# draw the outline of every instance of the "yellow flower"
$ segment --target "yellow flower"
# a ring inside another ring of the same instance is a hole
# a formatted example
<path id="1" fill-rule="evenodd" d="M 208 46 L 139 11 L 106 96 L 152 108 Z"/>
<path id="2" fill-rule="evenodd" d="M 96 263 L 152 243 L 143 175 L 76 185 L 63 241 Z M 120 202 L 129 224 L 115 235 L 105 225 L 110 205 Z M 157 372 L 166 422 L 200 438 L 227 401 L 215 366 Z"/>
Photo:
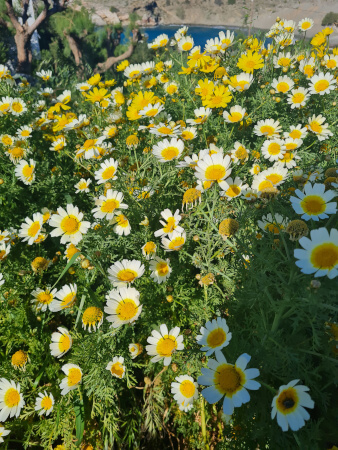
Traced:
<path id="1" fill-rule="evenodd" d="M 101 79 L 101 75 L 99 74 L 97 74 L 93 76 L 88 80 L 86 81 L 93 86 L 97 85 L 100 81 Z"/>
<path id="2" fill-rule="evenodd" d="M 245 54 L 241 54 L 243 55 L 239 58 L 237 65 L 237 67 L 243 70 L 244 72 L 249 73 L 253 73 L 254 70 L 258 70 L 264 66 L 264 62 L 262 57 L 256 52 L 249 51 Z"/>
<path id="3" fill-rule="evenodd" d="M 326 41 L 326 36 L 323 32 L 319 32 L 312 38 L 311 42 L 310 42 L 312 46 L 317 47 L 318 47 L 325 43 Z"/>
<path id="4" fill-rule="evenodd" d="M 228 88 L 223 85 L 217 85 L 214 90 L 211 96 L 210 94 L 206 99 L 202 101 L 203 106 L 211 108 L 225 108 L 227 104 L 231 101 L 232 97 L 232 96 Z"/>
<path id="5" fill-rule="evenodd" d="M 116 70 L 119 72 L 124 71 L 129 65 L 129 61 L 127 60 L 122 61 L 117 67 Z"/>
<path id="6" fill-rule="evenodd" d="M 105 99 L 110 97 L 111 94 L 107 94 L 108 91 L 105 89 L 101 88 L 99 89 L 95 87 L 92 91 L 88 93 L 84 92 L 83 95 L 88 98 L 85 100 L 93 103 L 100 102 Z"/>

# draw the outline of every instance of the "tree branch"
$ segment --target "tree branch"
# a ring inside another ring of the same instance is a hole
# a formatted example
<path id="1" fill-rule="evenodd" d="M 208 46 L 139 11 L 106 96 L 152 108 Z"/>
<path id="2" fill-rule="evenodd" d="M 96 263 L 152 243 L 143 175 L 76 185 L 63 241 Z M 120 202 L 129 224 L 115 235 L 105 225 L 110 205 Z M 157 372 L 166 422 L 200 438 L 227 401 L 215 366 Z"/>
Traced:
<path id="1" fill-rule="evenodd" d="M 28 35 L 32 35 L 37 28 L 49 17 L 56 13 L 61 12 L 65 10 L 67 6 L 67 4 L 66 6 L 67 0 L 53 0 L 53 6 L 50 10 L 50 5 L 48 0 L 43 0 L 44 4 L 44 8 L 43 10 L 32 25 L 28 28 Z"/>
<path id="2" fill-rule="evenodd" d="M 131 56 L 134 50 L 135 45 L 138 41 L 138 30 L 133 30 L 132 33 L 133 35 L 131 43 L 126 51 L 122 54 L 116 57 L 112 56 L 113 57 L 108 57 L 106 61 L 102 63 L 98 63 L 94 69 L 94 73 L 102 73 L 106 71 L 111 68 L 114 64 L 125 59 L 126 59 Z"/>
<path id="3" fill-rule="evenodd" d="M 23 25 L 27 22 L 28 16 L 28 10 L 29 4 L 29 0 L 23 0 L 23 8 L 22 21 Z"/>
<path id="4" fill-rule="evenodd" d="M 7 14 L 13 26 L 17 32 L 23 32 L 23 28 L 21 24 L 19 22 L 17 18 L 13 7 L 12 0 L 6 0 Z"/>

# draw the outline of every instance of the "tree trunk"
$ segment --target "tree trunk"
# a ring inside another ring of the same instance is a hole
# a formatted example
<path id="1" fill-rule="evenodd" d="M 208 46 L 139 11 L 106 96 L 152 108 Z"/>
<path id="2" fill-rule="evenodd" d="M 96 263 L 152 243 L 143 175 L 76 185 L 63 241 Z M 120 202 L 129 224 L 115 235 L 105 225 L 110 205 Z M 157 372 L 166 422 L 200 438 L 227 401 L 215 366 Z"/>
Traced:
<path id="1" fill-rule="evenodd" d="M 17 56 L 18 60 L 17 71 L 20 73 L 30 74 L 31 70 L 30 45 L 31 36 L 24 30 L 16 30 L 16 33 L 14 37 L 15 42 L 17 50 Z"/>
<path id="2" fill-rule="evenodd" d="M 78 76 L 81 76 L 83 72 L 82 57 L 82 52 L 76 40 L 69 34 L 65 31 L 63 33 L 67 41 L 73 55 L 75 62 L 75 63 L 78 68 L 77 72 Z"/>

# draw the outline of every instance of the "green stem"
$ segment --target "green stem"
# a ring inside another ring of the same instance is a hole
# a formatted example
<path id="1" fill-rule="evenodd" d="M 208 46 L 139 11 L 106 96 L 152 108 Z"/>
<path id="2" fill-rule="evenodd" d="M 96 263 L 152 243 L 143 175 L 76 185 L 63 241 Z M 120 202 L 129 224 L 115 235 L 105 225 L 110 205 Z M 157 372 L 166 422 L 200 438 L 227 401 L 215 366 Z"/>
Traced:
<path id="1" fill-rule="evenodd" d="M 200 399 L 200 403 L 201 421 L 201 427 L 203 443 L 204 443 L 206 449 L 209 449 L 207 442 L 206 426 L 205 411 L 204 399 L 202 395 L 201 395 Z"/>

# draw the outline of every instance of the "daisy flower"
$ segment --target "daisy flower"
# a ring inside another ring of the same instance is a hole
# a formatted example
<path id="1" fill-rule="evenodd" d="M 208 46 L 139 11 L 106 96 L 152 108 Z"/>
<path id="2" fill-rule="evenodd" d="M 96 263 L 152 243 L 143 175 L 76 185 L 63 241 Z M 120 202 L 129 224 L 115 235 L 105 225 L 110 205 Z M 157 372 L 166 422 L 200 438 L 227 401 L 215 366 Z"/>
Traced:
<path id="1" fill-rule="evenodd" d="M 178 43 L 178 50 L 182 52 L 185 51 L 190 51 L 194 46 L 194 41 L 192 37 L 190 36 L 185 36 L 181 38 Z"/>
<path id="2" fill-rule="evenodd" d="M 31 137 L 31 134 L 33 130 L 30 126 L 22 126 L 16 131 L 16 135 L 20 138 L 25 140 Z"/>
<path id="3" fill-rule="evenodd" d="M 258 136 L 265 136 L 268 138 L 278 138 L 281 130 L 281 128 L 280 124 L 278 120 L 274 121 L 273 119 L 267 119 L 265 120 L 261 120 L 255 125 L 254 129 L 254 133 Z"/>
<path id="4" fill-rule="evenodd" d="M 103 134 L 105 137 L 109 139 L 114 137 L 118 132 L 118 129 L 116 125 L 115 124 L 107 126 L 104 130 L 103 133 Z"/>
<path id="5" fill-rule="evenodd" d="M 22 350 L 19 350 L 12 355 L 11 362 L 12 366 L 16 369 L 20 369 L 24 371 L 27 363 L 29 359 L 28 354 Z"/>
<path id="6" fill-rule="evenodd" d="M 266 140 L 263 144 L 262 149 L 261 147 L 261 152 L 265 159 L 266 159 L 272 162 L 274 161 L 278 161 L 278 159 L 282 159 L 285 152 L 285 148 L 284 141 L 280 139 L 272 139 L 270 140 Z"/>
<path id="7" fill-rule="evenodd" d="M 33 307 L 37 313 L 41 311 L 44 312 L 49 308 L 51 303 L 54 299 L 56 292 L 57 294 L 57 288 L 51 289 L 51 287 L 47 287 L 46 289 L 37 288 L 37 289 L 32 291 L 31 294 L 34 298 L 30 301 L 33 305 Z"/>
<path id="8" fill-rule="evenodd" d="M 222 353 L 219 351 L 215 353 L 216 359 L 209 359 L 208 364 L 208 368 L 201 368 L 202 375 L 198 379 L 198 384 L 209 386 L 202 391 L 203 396 L 207 402 L 212 404 L 217 402 L 224 397 L 223 404 L 223 412 L 227 415 L 232 415 L 234 411 L 234 407 L 238 407 L 250 401 L 250 396 L 247 390 L 258 390 L 261 385 L 253 379 L 258 377 L 260 373 L 258 369 L 246 369 L 247 365 L 251 358 L 248 354 L 244 353 L 237 359 L 235 364 L 229 364 Z"/>
<path id="9" fill-rule="evenodd" d="M 95 200 L 96 207 L 92 211 L 95 218 L 111 220 L 116 213 L 118 209 L 127 209 L 129 205 L 122 203 L 124 197 L 122 193 L 117 191 L 113 191 L 112 189 L 108 189 L 105 196 L 103 195 L 96 199 Z"/>
<path id="10" fill-rule="evenodd" d="M 178 91 L 178 87 L 179 87 L 177 83 L 173 81 L 169 81 L 163 85 L 163 88 L 168 95 L 173 95 L 177 93 Z"/>
<path id="11" fill-rule="evenodd" d="M 10 107 L 13 100 L 13 98 L 9 97 L 2 97 L 0 100 L 0 116 L 1 116 L 10 112 Z"/>
<path id="12" fill-rule="evenodd" d="M 13 115 L 18 116 L 22 114 L 27 111 L 26 103 L 21 99 L 19 98 L 14 98 L 11 102 L 10 107 L 10 111 Z"/>
<path id="13" fill-rule="evenodd" d="M 115 233 L 121 236 L 125 235 L 125 236 L 129 235 L 131 231 L 131 227 L 129 221 L 126 216 L 122 213 L 118 211 L 116 211 L 115 215 L 110 223 L 114 225 L 113 229 Z"/>
<path id="14" fill-rule="evenodd" d="M 96 171 L 94 173 L 97 184 L 101 184 L 106 182 L 109 180 L 115 180 L 118 178 L 115 174 L 117 170 L 118 166 L 118 162 L 116 161 L 112 158 L 109 159 L 100 164 L 100 169 Z"/>
<path id="15" fill-rule="evenodd" d="M 297 154 L 297 152 L 293 152 L 288 150 L 284 153 L 283 157 L 276 162 L 275 165 L 279 165 L 288 169 L 290 169 L 296 166 L 297 165 L 297 161 L 301 159 Z"/>
<path id="16" fill-rule="evenodd" d="M 148 241 L 142 248 L 142 253 L 144 257 L 148 260 L 156 254 L 156 248 L 157 248 L 156 244 L 152 241 Z"/>
<path id="17" fill-rule="evenodd" d="M 62 258 L 66 259 L 65 258 L 69 261 L 75 254 L 80 252 L 80 251 L 74 244 L 70 243 L 69 242 L 66 246 L 66 251 L 65 249 L 64 257 Z M 78 260 L 80 256 L 80 255 L 75 259 Z"/>
<path id="18" fill-rule="evenodd" d="M 15 173 L 16 177 L 20 179 L 23 183 L 27 185 L 31 185 L 34 182 L 35 178 L 35 161 L 32 159 L 30 159 L 29 164 L 26 160 L 22 160 L 16 165 L 15 169 Z"/>
<path id="19" fill-rule="evenodd" d="M 6 243 L 10 242 L 11 238 L 10 232 L 7 230 L 5 230 L 1 231 L 0 229 L 0 243 Z"/>
<path id="20" fill-rule="evenodd" d="M 92 181 L 91 179 L 87 179 L 81 178 L 79 182 L 74 185 L 75 189 L 76 189 L 75 193 L 83 192 L 87 193 L 90 192 L 89 187 Z"/>
<path id="21" fill-rule="evenodd" d="M 187 119 L 187 123 L 191 125 L 197 125 L 205 123 L 210 115 L 212 114 L 212 109 L 210 108 L 206 108 L 202 107 L 194 110 L 195 118 L 196 119 Z"/>
<path id="22" fill-rule="evenodd" d="M 52 144 L 49 149 L 49 150 L 54 151 L 59 151 L 61 150 L 67 145 L 65 137 L 61 137 L 61 138 L 56 139 Z"/>
<path id="23" fill-rule="evenodd" d="M 52 237 L 61 236 L 61 244 L 65 244 L 69 242 L 73 243 L 75 245 L 82 240 L 83 236 L 87 232 L 90 227 L 90 222 L 81 220 L 83 219 L 83 213 L 79 211 L 78 207 L 71 204 L 67 204 L 66 210 L 61 207 L 57 208 L 57 214 L 53 214 L 49 222 L 49 225 L 55 228 L 50 234 Z"/>
<path id="24" fill-rule="evenodd" d="M 168 259 L 164 260 L 159 257 L 155 256 L 150 262 L 150 269 L 152 272 L 150 275 L 151 279 L 152 278 L 159 284 L 166 281 L 169 277 L 172 270 L 169 264 L 170 260 Z"/>
<path id="25" fill-rule="evenodd" d="M 181 138 L 187 141 L 189 141 L 195 139 L 197 136 L 197 131 L 195 127 L 186 127 L 182 129 Z"/>
<path id="26" fill-rule="evenodd" d="M 331 229 L 330 232 L 325 228 L 320 228 L 311 231 L 310 236 L 311 238 L 302 237 L 299 241 L 299 243 L 304 249 L 294 249 L 294 255 L 297 260 L 296 265 L 301 268 L 301 271 L 306 274 L 312 274 L 316 277 L 326 276 L 330 279 L 335 278 L 338 274 L 338 229 Z"/>
<path id="27" fill-rule="evenodd" d="M 184 232 L 183 228 L 178 225 L 181 219 L 181 215 L 179 213 L 179 209 L 176 210 L 174 214 L 168 209 L 165 209 L 165 210 L 161 212 L 161 215 L 164 220 L 160 220 L 160 224 L 161 223 L 163 227 L 154 233 L 155 237 L 165 236 L 166 235 L 171 233 L 175 230 L 180 233 Z"/>
<path id="28" fill-rule="evenodd" d="M 279 52 L 278 55 L 274 56 L 273 59 L 274 68 L 278 69 L 281 68 L 288 68 L 291 64 L 294 58 L 294 56 L 292 56 L 290 52 L 285 53 L 281 52 Z"/>
<path id="29" fill-rule="evenodd" d="M 215 181 L 219 182 L 227 178 L 231 173 L 231 169 L 229 168 L 231 163 L 231 159 L 229 155 L 224 156 L 224 155 L 220 153 L 215 153 L 217 154 L 203 156 L 205 157 L 198 161 L 195 173 L 195 177 L 203 181 Z"/>
<path id="30" fill-rule="evenodd" d="M 10 252 L 11 248 L 10 244 L 6 245 L 3 241 L 1 244 L 0 242 L 0 261 L 2 261 L 6 259 L 6 258 Z"/>
<path id="31" fill-rule="evenodd" d="M 0 426 L 0 443 L 3 443 L 4 441 L 3 437 L 8 435 L 10 432 L 10 430 L 6 430 L 3 426 Z"/>
<path id="32" fill-rule="evenodd" d="M 302 192 L 298 189 L 294 192 L 298 197 L 289 197 L 293 208 L 297 214 L 302 214 L 301 219 L 308 221 L 308 220 L 312 219 L 315 221 L 328 218 L 328 214 L 337 214 L 337 202 L 329 202 L 338 195 L 335 192 L 331 190 L 325 192 L 325 185 L 323 184 L 315 183 L 312 187 L 311 183 L 306 183 L 304 187 L 304 192 Z"/>
<path id="33" fill-rule="evenodd" d="M 132 80 L 138 79 L 142 77 L 143 72 L 141 64 L 132 64 L 125 68 L 124 72 L 124 76 Z"/>
<path id="34" fill-rule="evenodd" d="M 181 233 L 175 230 L 172 233 L 168 234 L 168 237 L 162 237 L 162 248 L 164 248 L 166 252 L 171 251 L 180 251 L 186 241 L 186 232 Z"/>
<path id="35" fill-rule="evenodd" d="M 58 327 L 58 332 L 56 332 L 52 333 L 51 339 L 52 343 L 49 345 L 51 353 L 51 355 L 57 358 L 61 358 L 62 357 L 71 349 L 73 342 L 72 338 L 68 330 L 62 327 Z"/>
<path id="36" fill-rule="evenodd" d="M 291 90 L 287 97 L 287 102 L 291 105 L 291 109 L 298 108 L 305 106 L 306 103 L 310 96 L 307 89 L 302 87 L 299 87 L 299 88 Z"/>
<path id="37" fill-rule="evenodd" d="M 314 403 L 310 396 L 306 391 L 310 391 L 307 386 L 301 385 L 295 386 L 300 380 L 293 380 L 286 385 L 280 386 L 277 395 L 273 398 L 271 406 L 272 406 L 271 417 L 273 419 L 277 416 L 277 422 L 284 432 L 291 428 L 291 430 L 296 431 L 303 427 L 305 424 L 305 420 L 309 420 L 310 416 L 305 408 L 314 408 Z"/>
<path id="38" fill-rule="evenodd" d="M 77 84 L 76 83 L 75 87 L 78 91 L 83 92 L 85 92 L 91 89 L 92 85 L 87 82 L 82 82 Z"/>
<path id="39" fill-rule="evenodd" d="M 301 72 L 308 77 L 306 78 L 310 78 L 314 75 L 316 63 L 315 65 L 315 60 L 312 56 L 311 58 L 301 60 L 299 67 L 300 72 Z"/>
<path id="40" fill-rule="evenodd" d="M 0 143 L 4 145 L 5 146 L 10 146 L 14 145 L 15 139 L 15 137 L 8 134 L 2 134 L 4 135 L 0 135 Z"/>
<path id="41" fill-rule="evenodd" d="M 62 371 L 65 373 L 66 377 L 62 379 L 61 384 L 60 382 L 61 395 L 65 395 L 71 391 L 72 390 L 76 389 L 81 382 L 82 380 L 82 372 L 81 368 L 77 365 L 73 364 L 66 364 L 62 366 Z"/>
<path id="42" fill-rule="evenodd" d="M 191 376 L 187 375 L 182 375 L 175 378 L 176 382 L 171 382 L 171 392 L 174 396 L 174 398 L 177 402 L 180 410 L 184 410 L 183 408 L 193 404 L 194 400 L 198 399 L 198 385 Z"/>
<path id="43" fill-rule="evenodd" d="M 307 129 L 308 128 L 304 127 L 300 124 L 296 126 L 291 126 L 289 132 L 284 132 L 284 138 L 300 139 L 304 139 L 307 135 L 308 134 Z"/>
<path id="44" fill-rule="evenodd" d="M 24 242 L 28 241 L 28 245 L 32 245 L 38 236 L 42 227 L 43 223 L 43 217 L 41 213 L 34 213 L 33 216 L 33 220 L 32 220 L 28 217 L 25 218 L 25 222 L 21 224 L 21 228 L 19 231 L 19 237 L 23 239 L 21 240 Z"/>
<path id="45" fill-rule="evenodd" d="M 308 119 L 308 129 L 317 135 L 318 140 L 321 141 L 328 139 L 328 138 L 333 136 L 333 134 L 328 128 L 329 125 L 324 123 L 326 119 L 326 118 L 321 115 L 315 116 L 317 115 L 313 115 L 312 117 Z"/>
<path id="46" fill-rule="evenodd" d="M 206 356 L 210 356 L 215 352 L 220 350 L 228 345 L 232 337 L 232 333 L 229 330 L 226 320 L 220 317 L 211 321 L 206 322 L 205 327 L 200 327 L 200 335 L 196 336 L 196 340 L 198 344 L 202 346 L 200 350 L 206 352 Z"/>
<path id="47" fill-rule="evenodd" d="M 252 83 L 254 79 L 253 75 L 248 73 L 243 72 L 238 75 L 236 75 L 232 77 L 230 77 L 229 82 L 229 88 L 232 92 L 233 91 L 243 92 L 244 90 L 248 90 Z"/>
<path id="48" fill-rule="evenodd" d="M 111 327 L 116 328 L 122 325 L 135 322 L 138 318 L 142 310 L 142 306 L 139 301 L 140 293 L 134 288 L 130 288 L 122 287 L 115 290 L 111 290 L 106 297 L 107 300 L 106 305 L 104 308 L 105 313 L 108 314 L 107 320 L 112 323 Z"/>
<path id="49" fill-rule="evenodd" d="M 44 71 L 46 70 L 41 70 L 40 72 L 36 72 L 36 76 L 37 76 L 42 79 L 42 80 L 47 81 L 52 77 L 52 71 L 50 70 Z"/>
<path id="50" fill-rule="evenodd" d="M 298 26 L 299 31 L 304 32 L 308 31 L 309 30 L 313 27 L 314 23 L 314 21 L 310 18 L 304 18 L 299 22 L 297 26 Z"/>
<path id="51" fill-rule="evenodd" d="M 234 145 L 234 149 L 231 150 L 231 160 L 235 163 L 242 163 L 246 162 L 249 158 L 250 150 L 246 149 L 244 145 L 237 141 L 236 141 Z"/>
<path id="52" fill-rule="evenodd" d="M 288 170 L 280 165 L 277 165 L 270 168 L 259 173 L 259 175 L 255 176 L 253 180 L 252 187 L 255 191 L 261 192 L 274 186 L 278 186 L 284 182 L 288 174 Z"/>
<path id="53" fill-rule="evenodd" d="M 232 33 L 230 30 L 227 30 L 226 35 L 223 30 L 219 32 L 219 38 L 222 44 L 222 48 L 225 49 L 229 47 L 232 43 L 234 39 L 235 35 L 233 31 Z"/>
<path id="54" fill-rule="evenodd" d="M 53 393 L 47 394 L 46 390 L 44 393 L 39 393 L 35 403 L 35 411 L 39 411 L 38 415 L 41 416 L 43 413 L 47 416 L 52 412 L 54 404 L 54 398 L 52 394 Z"/>
<path id="55" fill-rule="evenodd" d="M 143 264 L 137 260 L 131 260 L 123 259 L 125 260 L 115 262 L 108 270 L 108 277 L 111 283 L 116 287 L 121 287 L 125 286 L 129 283 L 132 283 L 143 275 L 145 269 Z"/>
<path id="56" fill-rule="evenodd" d="M 246 184 L 243 185 L 243 181 L 238 177 L 237 177 L 233 180 L 232 178 L 228 178 L 224 181 L 220 182 L 219 185 L 222 190 L 221 192 L 220 190 L 220 196 L 222 197 L 226 197 L 229 201 L 241 195 L 246 188 L 248 188 L 248 185 Z"/>
<path id="57" fill-rule="evenodd" d="M 330 70 L 335 70 L 338 66 L 338 55 L 325 55 L 324 58 L 326 68 Z"/>
<path id="58" fill-rule="evenodd" d="M 164 106 L 159 102 L 155 104 L 154 105 L 150 104 L 146 106 L 146 107 L 139 111 L 139 114 L 142 116 L 149 117 L 153 117 L 157 116 L 160 112 L 164 110 Z"/>
<path id="59" fill-rule="evenodd" d="M 174 160 L 179 158 L 182 153 L 184 149 L 184 142 L 181 140 L 173 137 L 170 141 L 166 139 L 153 146 L 152 151 L 154 155 L 159 161 L 163 163 Z"/>
<path id="60" fill-rule="evenodd" d="M 246 109 L 238 105 L 237 105 L 230 108 L 230 112 L 226 111 L 223 112 L 223 117 L 227 123 L 233 123 L 240 122 L 244 117 L 246 110 Z"/>
<path id="61" fill-rule="evenodd" d="M 50 311 L 56 312 L 73 306 L 76 300 L 77 289 L 77 285 L 74 283 L 75 284 L 64 285 L 55 295 L 55 299 L 50 303 L 49 307 Z"/>
<path id="62" fill-rule="evenodd" d="M 317 75 L 315 75 L 310 79 L 309 92 L 312 94 L 316 94 L 323 95 L 329 93 L 334 90 L 336 89 L 336 80 L 334 76 L 332 74 L 328 73 L 324 74 L 325 73 L 321 72 Z"/>
<path id="63" fill-rule="evenodd" d="M 176 327 L 168 331 L 167 325 L 163 324 L 160 327 L 160 332 L 153 330 L 150 337 L 147 338 L 148 345 L 146 347 L 147 354 L 154 357 L 150 360 L 154 363 L 163 360 L 164 366 L 168 366 L 171 362 L 172 356 L 175 351 L 182 350 L 184 349 L 183 336 L 178 334 L 180 333 L 180 328 Z"/>
<path id="64" fill-rule="evenodd" d="M 128 349 L 131 355 L 131 358 L 134 359 L 140 354 L 142 353 L 143 349 L 142 345 L 138 343 L 131 343 L 130 345 L 129 343 Z"/>
<path id="65" fill-rule="evenodd" d="M 271 84 L 271 87 L 277 91 L 279 93 L 285 93 L 289 91 L 293 88 L 294 84 L 294 81 L 289 77 L 285 75 L 286 76 L 279 76 L 278 79 L 274 79 Z"/>
<path id="66" fill-rule="evenodd" d="M 258 220 L 257 224 L 263 231 L 273 233 L 277 235 L 279 234 L 281 230 L 285 230 L 288 224 L 288 219 L 277 213 L 273 215 L 270 213 L 262 217 L 262 220 Z"/>
<path id="67" fill-rule="evenodd" d="M 15 384 L 13 380 L 9 381 L 4 378 L 0 378 L 0 422 L 4 423 L 8 417 L 12 418 L 15 416 L 17 419 L 20 415 L 21 410 L 25 403 L 23 396 L 20 391 L 20 383 Z"/>
<path id="68" fill-rule="evenodd" d="M 108 370 L 111 372 L 111 375 L 117 378 L 122 379 L 125 375 L 126 368 L 123 364 L 125 359 L 121 356 L 117 357 L 116 355 L 111 362 L 109 362 L 106 368 Z"/>
<path id="69" fill-rule="evenodd" d="M 86 309 L 83 314 L 82 319 L 82 326 L 86 331 L 87 327 L 90 334 L 91 330 L 91 326 L 95 332 L 97 328 L 98 329 L 99 329 L 103 322 L 103 313 L 101 309 L 97 307 L 93 306 L 90 307 L 86 308 Z"/>

